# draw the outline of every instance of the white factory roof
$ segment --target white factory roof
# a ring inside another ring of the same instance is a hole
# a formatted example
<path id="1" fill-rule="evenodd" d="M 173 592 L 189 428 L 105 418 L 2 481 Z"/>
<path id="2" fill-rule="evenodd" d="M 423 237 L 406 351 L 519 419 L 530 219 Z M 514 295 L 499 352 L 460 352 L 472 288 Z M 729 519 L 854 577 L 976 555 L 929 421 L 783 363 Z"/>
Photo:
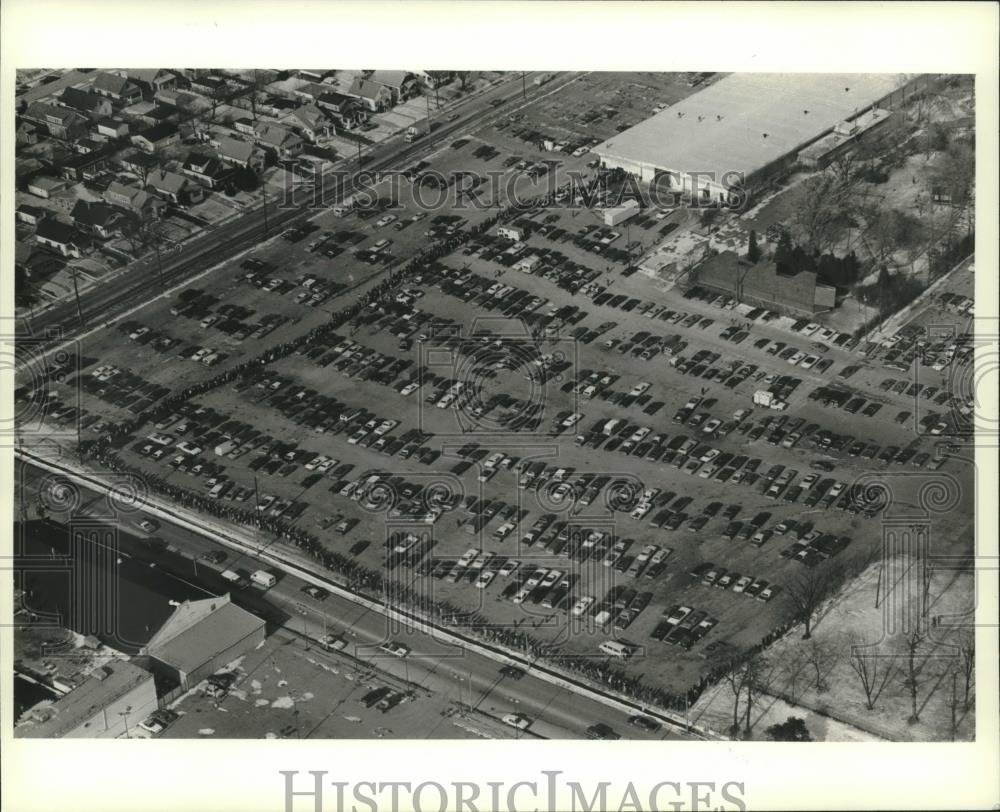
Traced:
<path id="1" fill-rule="evenodd" d="M 593 151 L 603 157 L 682 172 L 734 170 L 750 174 L 819 137 L 842 120 L 850 118 L 885 97 L 906 81 L 902 74 L 808 74 L 740 73 L 727 76 L 650 118 L 600 144 Z"/>

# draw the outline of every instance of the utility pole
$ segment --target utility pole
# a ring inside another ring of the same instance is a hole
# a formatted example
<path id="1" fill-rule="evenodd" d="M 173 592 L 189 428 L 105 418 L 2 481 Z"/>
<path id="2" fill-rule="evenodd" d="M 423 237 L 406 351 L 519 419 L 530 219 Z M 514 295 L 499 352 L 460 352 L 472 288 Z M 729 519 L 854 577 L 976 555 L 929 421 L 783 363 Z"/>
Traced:
<path id="1" fill-rule="evenodd" d="M 76 306 L 81 327 L 85 326 L 80 299 L 76 270 L 74 266 L 70 265 L 70 269 L 75 295 Z"/>
<path id="2" fill-rule="evenodd" d="M 522 71 L 522 98 L 526 100 L 526 73 Z"/>
<path id="3" fill-rule="evenodd" d="M 357 142 L 358 154 L 358 158 L 359 170 L 363 164 L 363 160 L 361 144 L 360 137 Z"/>
<path id="4" fill-rule="evenodd" d="M 269 224 L 267 206 L 267 193 L 266 191 L 267 187 L 266 181 L 261 184 L 263 203 L 262 205 L 264 217 L 264 236 L 266 240 L 269 235 Z"/>
<path id="5" fill-rule="evenodd" d="M 127 720 L 128 716 L 132 709 L 131 705 L 128 705 L 124 711 L 119 712 L 119 716 L 123 717 L 125 736 L 128 740 L 130 737 L 127 724 Z"/>
<path id="6" fill-rule="evenodd" d="M 160 236 L 159 221 L 153 221 L 153 232 L 152 234 L 157 265 L 158 278 L 162 289 L 164 285 L 162 270 L 162 264 L 160 248 Z"/>

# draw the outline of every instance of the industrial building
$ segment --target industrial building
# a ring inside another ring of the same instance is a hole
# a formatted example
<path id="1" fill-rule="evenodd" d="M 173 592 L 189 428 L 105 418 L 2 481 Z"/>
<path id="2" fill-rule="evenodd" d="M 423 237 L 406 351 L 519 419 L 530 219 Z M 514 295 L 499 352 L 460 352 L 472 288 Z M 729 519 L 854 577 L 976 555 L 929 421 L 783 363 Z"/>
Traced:
<path id="1" fill-rule="evenodd" d="M 658 192 L 674 191 L 701 203 L 727 203 L 739 177 L 745 189 L 754 190 L 786 172 L 796 162 L 800 151 L 837 129 L 845 134 L 863 129 L 849 123 L 876 107 L 890 108 L 915 88 L 917 79 L 897 74 L 795 74 L 739 73 L 724 78 L 594 148 L 605 168 L 622 170 L 654 185 Z"/>
<path id="2" fill-rule="evenodd" d="M 181 603 L 148 643 L 141 653 L 149 656 L 159 668 L 164 669 L 181 688 L 186 690 L 228 663 L 253 649 L 265 639 L 265 621 L 233 604 L 226 595 Z"/>
<path id="3" fill-rule="evenodd" d="M 44 703 L 29 711 L 26 722 L 15 729 L 17 737 L 44 738 L 80 737 L 85 738 L 114 738 L 128 734 L 129 727 L 137 724 L 158 708 L 153 674 L 126 660 L 116 660 L 94 670 L 88 679 L 51 704 Z"/>
<path id="4" fill-rule="evenodd" d="M 805 271 L 790 275 L 778 273 L 774 262 L 767 258 L 753 264 L 732 251 L 724 251 L 709 258 L 693 269 L 689 281 L 703 288 L 728 295 L 744 303 L 777 311 L 809 316 L 831 310 L 836 306 L 836 289 L 818 281 L 815 272 Z"/>

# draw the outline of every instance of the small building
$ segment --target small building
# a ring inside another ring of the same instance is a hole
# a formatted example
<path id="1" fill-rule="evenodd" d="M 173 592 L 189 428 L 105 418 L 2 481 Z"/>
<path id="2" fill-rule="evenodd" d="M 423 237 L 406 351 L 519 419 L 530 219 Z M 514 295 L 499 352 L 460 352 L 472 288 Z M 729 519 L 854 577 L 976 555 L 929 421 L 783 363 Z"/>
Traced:
<path id="1" fill-rule="evenodd" d="M 224 162 L 237 166 L 251 169 L 255 172 L 259 172 L 265 167 L 265 156 L 262 150 L 254 144 L 243 140 L 229 137 L 222 137 L 218 143 L 219 154 Z"/>
<path id="2" fill-rule="evenodd" d="M 80 258 L 82 256 L 80 239 L 73 225 L 64 223 L 50 218 L 44 220 L 38 225 L 35 236 L 36 243 L 52 250 L 64 257 Z"/>
<path id="3" fill-rule="evenodd" d="M 217 189 L 226 182 L 232 173 L 232 169 L 226 166 L 216 155 L 205 152 L 193 151 L 187 156 L 180 171 L 210 189 Z"/>
<path id="4" fill-rule="evenodd" d="M 107 98 L 91 92 L 67 86 L 59 97 L 59 103 L 63 106 L 71 109 L 94 120 L 110 116 L 113 111 L 112 102 Z"/>
<path id="5" fill-rule="evenodd" d="M 233 129 L 237 132 L 246 135 L 253 136 L 255 133 L 255 125 L 253 119 L 249 117 L 243 117 L 236 119 L 233 123 Z"/>
<path id="6" fill-rule="evenodd" d="M 255 137 L 259 144 L 275 153 L 279 159 L 285 160 L 295 157 L 301 153 L 303 148 L 303 141 L 297 134 L 286 128 L 279 125 L 267 122 L 258 122 L 255 129 Z"/>
<path id="7" fill-rule="evenodd" d="M 77 229 L 86 234 L 90 234 L 102 239 L 108 239 L 119 230 L 120 224 L 124 218 L 122 214 L 114 208 L 103 203 L 79 200 L 73 208 L 71 215 Z"/>
<path id="8" fill-rule="evenodd" d="M 23 204 L 16 207 L 16 219 L 20 222 L 25 223 L 29 225 L 36 226 L 49 215 L 49 211 L 44 208 Z"/>
<path id="9" fill-rule="evenodd" d="M 603 213 L 604 220 L 604 224 L 609 227 L 615 226 L 629 219 L 638 213 L 640 209 L 639 203 L 634 198 L 623 202 L 621 206 L 605 209 Z"/>
<path id="10" fill-rule="evenodd" d="M 121 105 L 129 105 L 139 102 L 143 96 L 140 87 L 124 76 L 108 72 L 97 73 L 91 88 L 95 94 L 108 98 Z"/>
<path id="11" fill-rule="evenodd" d="M 247 653 L 263 642 L 266 636 L 266 625 L 264 620 L 236 606 L 227 595 L 183 602 L 149 641 L 142 653 L 147 654 L 171 673 L 183 690 L 187 690 L 228 663 Z"/>
<path id="12" fill-rule="evenodd" d="M 126 77 L 139 87 L 145 98 L 152 98 L 158 91 L 176 88 L 177 77 L 169 71 L 157 68 L 139 69 L 119 70 L 114 72 Z"/>
<path id="13" fill-rule="evenodd" d="M 20 120 L 17 125 L 15 136 L 17 145 L 28 146 L 37 144 L 39 139 L 38 127 L 30 121 Z"/>
<path id="14" fill-rule="evenodd" d="M 393 105 L 393 95 L 391 90 L 383 84 L 362 79 L 357 77 L 347 92 L 348 95 L 358 99 L 361 104 L 371 112 L 379 113 L 387 110 Z"/>
<path id="15" fill-rule="evenodd" d="M 537 255 L 533 254 L 519 261 L 515 266 L 516 270 L 527 273 L 531 273 L 539 267 L 541 263 L 541 257 Z"/>
<path id="16" fill-rule="evenodd" d="M 164 170 L 155 170 L 147 176 L 145 186 L 147 190 L 172 203 L 182 205 L 201 203 L 205 195 L 203 187 L 176 173 Z"/>
<path id="17" fill-rule="evenodd" d="M 130 131 L 128 123 L 119 119 L 111 118 L 105 118 L 97 122 L 95 126 L 95 131 L 97 135 L 105 138 L 114 139 L 123 138 L 128 136 Z"/>
<path id="18" fill-rule="evenodd" d="M 122 208 L 137 214 L 149 210 L 157 212 L 163 209 L 165 204 L 162 200 L 136 185 L 126 185 L 114 180 L 103 193 L 104 200 L 112 205 Z"/>
<path id="19" fill-rule="evenodd" d="M 71 109 L 41 102 L 31 102 L 23 113 L 24 118 L 43 127 L 53 137 L 70 140 L 86 133 L 87 119 Z"/>
<path id="20" fill-rule="evenodd" d="M 116 738 L 129 735 L 129 731 L 158 708 L 153 674 L 126 660 L 115 660 L 96 669 L 87 680 L 44 708 L 34 709 L 28 712 L 26 721 L 15 728 L 15 736 L 30 738 Z"/>
<path id="21" fill-rule="evenodd" d="M 363 108 L 361 102 L 355 97 L 332 91 L 326 91 L 317 97 L 315 105 L 326 111 L 334 120 L 339 128 L 343 130 L 352 130 L 367 120 L 370 112 Z"/>
<path id="22" fill-rule="evenodd" d="M 296 132 L 309 141 L 315 143 L 321 139 L 335 134 L 336 129 L 332 120 L 322 109 L 315 104 L 308 104 L 294 110 L 286 117 L 285 122 Z"/>
<path id="23" fill-rule="evenodd" d="M 174 123 L 167 121 L 153 126 L 139 134 L 132 136 L 131 142 L 144 151 L 151 154 L 161 150 L 180 141 L 180 136 L 178 128 Z"/>
<path id="24" fill-rule="evenodd" d="M 419 87 L 417 79 L 413 73 L 402 70 L 374 70 L 368 79 L 389 89 L 392 95 L 392 104 L 397 104 L 415 95 Z"/>
<path id="25" fill-rule="evenodd" d="M 58 192 L 62 191 L 66 188 L 66 184 L 64 180 L 44 175 L 38 175 L 28 182 L 27 191 L 36 196 L 44 199 L 48 199 Z"/>

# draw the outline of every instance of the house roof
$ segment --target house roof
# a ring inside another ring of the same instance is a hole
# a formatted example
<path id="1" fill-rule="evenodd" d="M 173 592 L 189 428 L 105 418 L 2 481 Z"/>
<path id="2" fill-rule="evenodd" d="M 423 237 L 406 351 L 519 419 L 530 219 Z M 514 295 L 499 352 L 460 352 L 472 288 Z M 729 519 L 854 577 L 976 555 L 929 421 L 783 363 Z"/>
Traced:
<path id="1" fill-rule="evenodd" d="M 127 78 L 122 76 L 107 72 L 101 72 L 95 78 L 93 84 L 94 89 L 99 90 L 116 95 L 122 95 L 127 87 L 131 84 Z"/>
<path id="2" fill-rule="evenodd" d="M 407 79 L 413 77 L 412 73 L 402 70 L 375 70 L 369 79 L 374 82 L 394 88 L 401 88 Z"/>
<path id="3" fill-rule="evenodd" d="M 126 71 L 128 77 L 135 80 L 150 84 L 162 76 L 172 76 L 169 72 L 161 68 L 151 68 L 147 69 L 130 69 Z"/>
<path id="4" fill-rule="evenodd" d="M 183 165 L 185 169 L 190 169 L 206 176 L 213 177 L 225 173 L 226 168 L 222 163 L 219 158 L 212 154 L 195 150 L 189 153 Z"/>
<path id="5" fill-rule="evenodd" d="M 175 135 L 178 133 L 178 128 L 173 122 L 165 121 L 157 124 L 143 131 L 140 135 L 151 143 L 155 143 Z"/>
<path id="6" fill-rule="evenodd" d="M 147 187 L 175 194 L 179 193 L 188 182 L 186 178 L 176 173 L 163 170 L 159 170 L 150 173 L 146 180 Z"/>
<path id="7" fill-rule="evenodd" d="M 219 142 L 219 149 L 221 154 L 225 157 L 233 159 L 242 162 L 249 161 L 255 149 L 254 145 L 246 141 L 229 137 L 222 137 Z"/>
<path id="8" fill-rule="evenodd" d="M 26 204 L 18 205 L 16 211 L 32 217 L 39 218 L 45 217 L 48 213 L 48 209 L 43 208 Z"/>
<path id="9" fill-rule="evenodd" d="M 261 140 L 273 146 L 281 146 L 290 140 L 296 140 L 298 137 L 286 128 L 279 125 L 273 124 L 266 122 L 259 122 L 255 129 L 256 136 Z"/>
<path id="10" fill-rule="evenodd" d="M 149 654 L 158 660 L 176 668 L 183 673 L 191 673 L 220 653 L 225 651 L 265 626 L 264 620 L 232 604 L 228 595 L 193 601 L 186 601 L 180 605 L 151 639 L 147 647 Z"/>
<path id="11" fill-rule="evenodd" d="M 61 244 L 66 244 L 75 243 L 77 236 L 74 226 L 51 218 L 43 221 L 38 225 L 35 236 Z"/>
<path id="12" fill-rule="evenodd" d="M 357 77 L 352 84 L 349 93 L 353 95 L 374 100 L 384 93 L 388 92 L 388 88 L 382 84 L 365 80 Z"/>
<path id="13" fill-rule="evenodd" d="M 23 114 L 27 117 L 44 121 L 53 118 L 63 125 L 68 125 L 73 119 L 82 120 L 80 116 L 73 110 L 56 106 L 42 102 L 32 102 Z"/>
<path id="14" fill-rule="evenodd" d="M 303 125 L 311 129 L 329 123 L 329 120 L 324 112 L 314 104 L 307 104 L 293 111 L 290 115 Z"/>
<path id="15" fill-rule="evenodd" d="M 93 93 L 75 88 L 71 87 L 66 87 L 60 97 L 60 101 L 64 104 L 77 110 L 90 112 L 93 111 L 103 104 L 108 104 L 107 100 Z"/>
<path id="16" fill-rule="evenodd" d="M 72 210 L 71 215 L 76 223 L 92 226 L 106 227 L 120 217 L 119 212 L 104 203 L 79 200 Z"/>

